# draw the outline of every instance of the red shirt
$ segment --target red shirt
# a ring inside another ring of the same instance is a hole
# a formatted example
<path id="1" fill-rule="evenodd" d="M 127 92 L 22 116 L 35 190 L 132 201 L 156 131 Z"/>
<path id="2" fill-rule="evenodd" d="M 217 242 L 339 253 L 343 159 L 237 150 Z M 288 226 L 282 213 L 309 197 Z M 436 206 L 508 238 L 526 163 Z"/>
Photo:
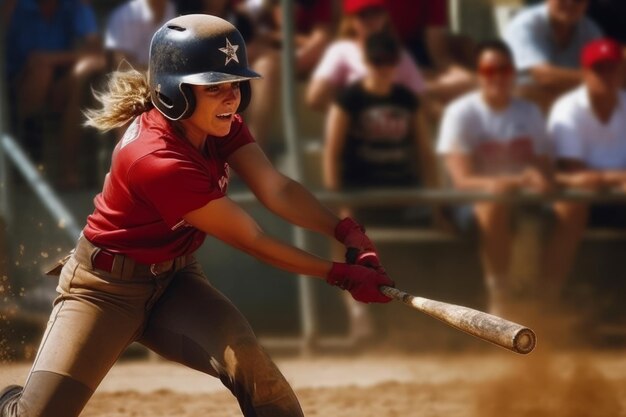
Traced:
<path id="1" fill-rule="evenodd" d="M 387 0 L 386 7 L 390 14 L 392 23 L 394 28 L 402 40 L 405 41 L 421 37 L 424 30 L 429 27 L 444 27 L 448 25 L 448 13 L 447 0 Z"/>
<path id="2" fill-rule="evenodd" d="M 296 3 L 295 12 L 295 28 L 298 33 L 309 34 L 317 25 L 329 25 L 332 23 L 333 13 L 333 6 L 331 0 L 319 0 L 306 4 Z"/>
<path id="3" fill-rule="evenodd" d="M 254 141 L 240 116 L 235 116 L 229 134 L 223 137 L 207 136 L 203 153 L 173 129 L 171 123 L 154 108 L 134 120 L 114 150 L 110 171 L 105 180 L 103 191 L 95 197 L 95 212 L 88 217 L 84 233 L 85 237 L 95 245 L 117 253 L 122 253 L 141 263 L 157 263 L 190 253 L 201 247 L 206 234 L 183 221 L 184 215 L 224 196 L 227 192 L 229 167 L 226 160 L 236 149 Z"/>

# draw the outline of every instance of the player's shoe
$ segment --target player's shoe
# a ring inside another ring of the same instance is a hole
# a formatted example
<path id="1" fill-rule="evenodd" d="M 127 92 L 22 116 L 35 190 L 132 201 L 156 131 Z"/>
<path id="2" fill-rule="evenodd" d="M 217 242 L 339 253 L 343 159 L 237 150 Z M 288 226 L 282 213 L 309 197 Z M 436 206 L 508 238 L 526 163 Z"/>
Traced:
<path id="1" fill-rule="evenodd" d="M 10 385 L 3 389 L 0 393 L 0 417 L 8 417 L 8 413 L 5 409 L 10 400 L 14 398 L 19 395 L 22 391 L 23 387 L 16 385 Z"/>

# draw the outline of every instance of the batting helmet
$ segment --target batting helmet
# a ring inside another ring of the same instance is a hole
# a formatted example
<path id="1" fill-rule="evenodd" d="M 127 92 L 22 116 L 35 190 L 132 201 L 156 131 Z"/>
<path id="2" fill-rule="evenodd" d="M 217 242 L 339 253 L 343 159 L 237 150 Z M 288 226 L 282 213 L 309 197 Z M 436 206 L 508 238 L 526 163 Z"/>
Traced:
<path id="1" fill-rule="evenodd" d="M 249 69 L 245 43 L 239 31 L 230 23 L 220 18 L 209 15 L 196 14 L 182 16 L 169 20 L 153 36 L 150 47 L 149 80 L 152 104 L 170 120 L 178 120 L 190 117 L 195 108 L 195 98 L 190 85 L 209 85 L 234 82 L 240 82 L 241 101 L 237 111 L 242 112 L 249 103 L 251 96 L 249 80 L 261 77 L 257 73 Z"/>

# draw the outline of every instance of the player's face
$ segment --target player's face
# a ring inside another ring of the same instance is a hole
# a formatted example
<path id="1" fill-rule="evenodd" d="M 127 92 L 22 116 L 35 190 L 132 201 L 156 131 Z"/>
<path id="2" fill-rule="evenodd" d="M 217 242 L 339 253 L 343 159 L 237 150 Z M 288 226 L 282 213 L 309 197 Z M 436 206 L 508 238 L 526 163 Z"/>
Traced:
<path id="1" fill-rule="evenodd" d="M 481 91 L 488 97 L 499 101 L 510 98 L 513 93 L 515 70 L 511 61 L 504 53 L 494 50 L 486 50 L 480 54 L 478 62 L 478 78 Z"/>
<path id="2" fill-rule="evenodd" d="M 580 21 L 586 12 L 589 0 L 547 0 L 549 13 L 551 18 L 561 23 L 566 24 L 573 25 Z"/>
<path id="3" fill-rule="evenodd" d="M 195 128 L 208 135 L 221 137 L 226 135 L 230 132 L 231 123 L 241 100 L 241 95 L 239 87 L 239 83 L 224 83 L 226 84 L 208 85 L 210 86 L 196 85 L 192 85 L 196 100 L 196 107 L 194 112 L 191 117 L 187 119 L 188 123 L 193 124 Z"/>
<path id="4" fill-rule="evenodd" d="M 590 68 L 585 68 L 583 71 L 583 79 L 586 86 L 591 94 L 604 95 L 611 96 L 617 93 L 620 89 L 623 83 L 624 65 L 620 62 L 600 62 L 595 64 Z"/>

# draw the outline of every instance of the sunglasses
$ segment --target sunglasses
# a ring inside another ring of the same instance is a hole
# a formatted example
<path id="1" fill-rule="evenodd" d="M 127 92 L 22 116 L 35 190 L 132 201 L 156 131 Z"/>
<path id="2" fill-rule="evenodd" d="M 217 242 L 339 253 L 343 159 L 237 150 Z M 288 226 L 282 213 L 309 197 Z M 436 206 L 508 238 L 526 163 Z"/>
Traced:
<path id="1" fill-rule="evenodd" d="M 498 75 L 505 76 L 511 76 L 514 72 L 514 67 L 509 64 L 504 65 L 484 65 L 479 67 L 477 71 L 482 77 L 490 78 L 494 77 Z"/>

